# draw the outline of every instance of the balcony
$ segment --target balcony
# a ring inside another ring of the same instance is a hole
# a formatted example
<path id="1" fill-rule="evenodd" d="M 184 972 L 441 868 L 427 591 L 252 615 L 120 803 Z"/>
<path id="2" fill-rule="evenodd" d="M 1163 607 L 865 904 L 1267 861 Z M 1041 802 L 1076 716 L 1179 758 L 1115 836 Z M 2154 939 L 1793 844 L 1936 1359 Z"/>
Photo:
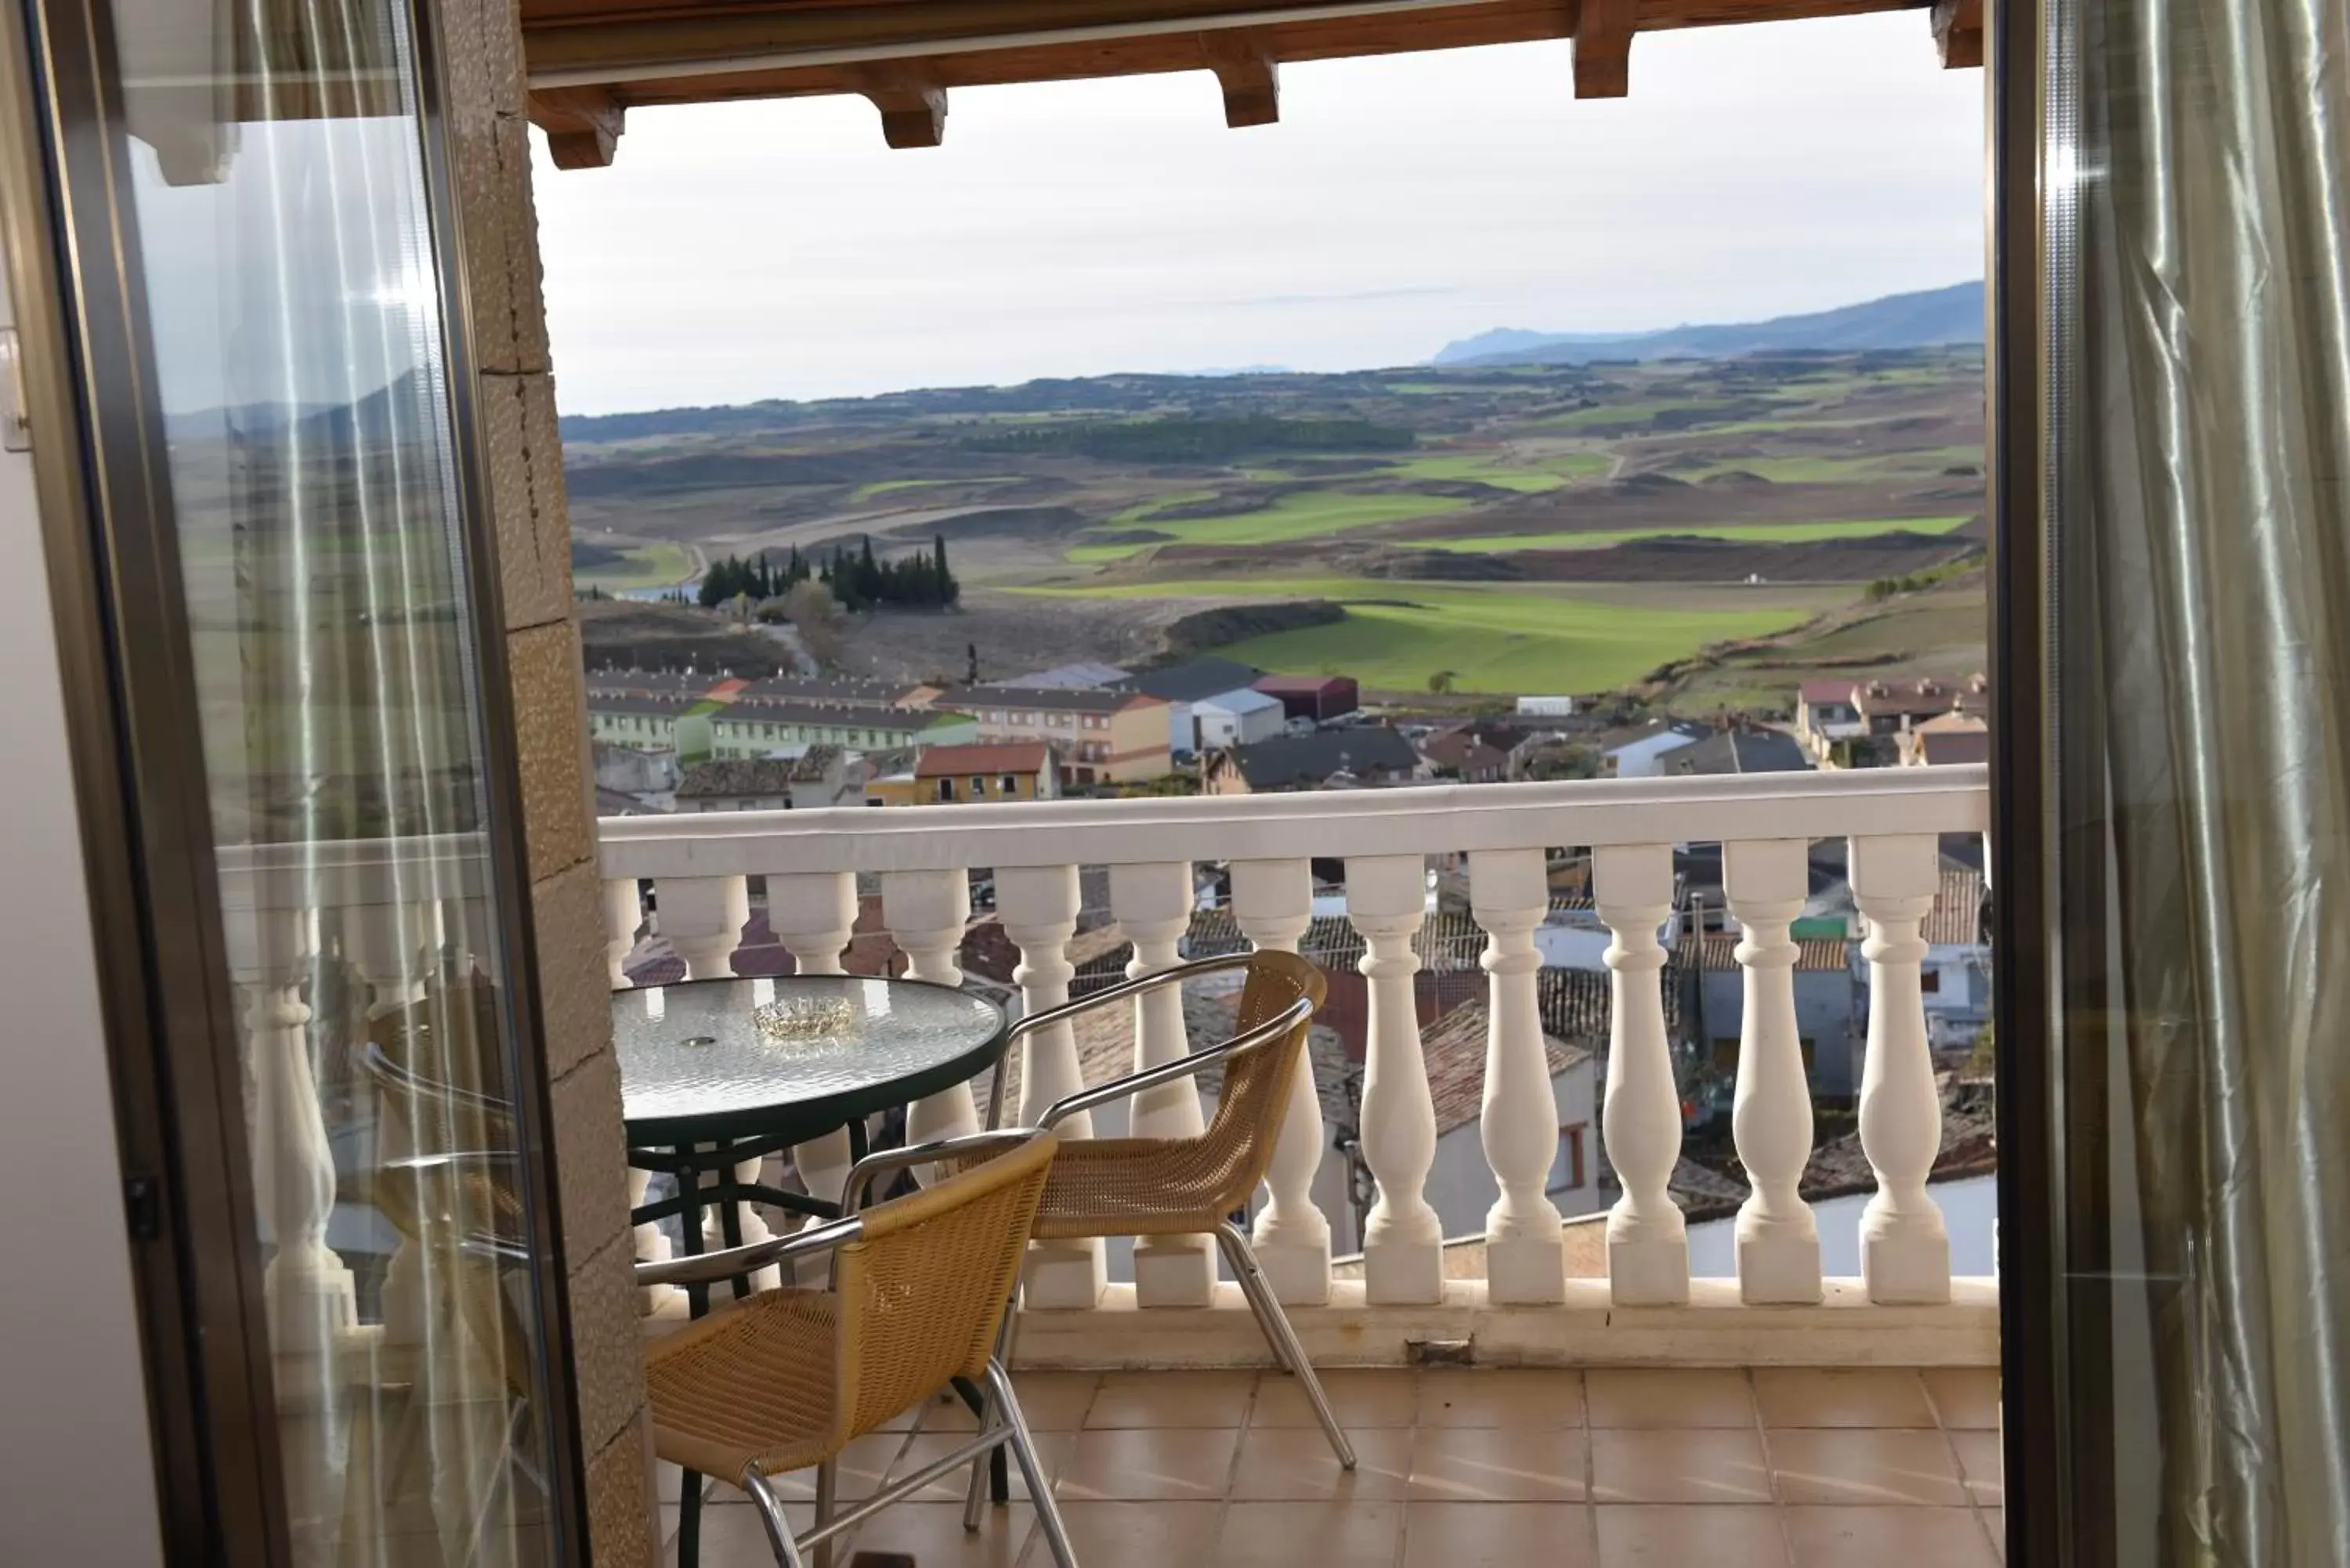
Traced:
<path id="1" fill-rule="evenodd" d="M 1992 1568 L 2002 1530 L 1996 1373 L 1980 1368 L 1824 1370 L 1763 1369 L 1338 1370 L 1326 1379 L 1360 1459 L 1351 1477 L 1338 1470 L 1306 1405 L 1285 1376 L 1242 1372 L 1028 1373 L 1019 1380 L 1081 1563 L 1128 1568 L 1317 1568 L 1323 1564 L 1389 1568 Z M 1023 1505 L 991 1510 L 978 1535 L 962 1531 L 960 1486 L 940 1484 L 934 1500 L 903 1503 L 860 1526 L 844 1552 L 907 1552 L 924 1568 L 1037 1568 L 1051 1563 Z M 863 1438 L 842 1465 L 842 1496 L 854 1497 L 935 1459 L 970 1422 L 958 1406 L 940 1405 L 915 1432 L 900 1429 Z M 701 1561 L 708 1568 L 768 1568 L 773 1560 L 754 1511 L 733 1488 L 715 1487 L 702 1513 Z"/>
<path id="2" fill-rule="evenodd" d="M 1136 975 L 1176 964 L 1196 916 L 1195 866 L 1228 867 L 1231 926 L 1255 945 L 1294 949 L 1317 918 L 1312 862 L 1344 862 L 1344 919 L 1359 937 L 1366 998 L 1358 1146 L 1378 1195 L 1350 1258 L 1315 1186 L 1330 1139 L 1315 1094 L 1294 1097 L 1252 1228 L 1268 1272 L 1365 1454 L 1361 1474 L 1338 1477 L 1232 1282 L 1190 1241 L 1035 1246 L 1023 1289 L 1017 1357 L 1080 1548 L 1099 1562 L 1525 1563 L 1879 1563 L 1897 1540 L 1918 1564 L 1991 1563 L 1998 1532 L 1996 1281 L 1953 1275 L 1943 1215 L 1927 1189 L 1941 1143 L 1941 1107 L 1920 982 L 1945 836 L 1981 834 L 1989 805 L 1980 768 L 1756 776 L 626 818 L 600 825 L 608 973 L 619 988 L 650 939 L 696 978 L 733 973 L 747 931 L 764 928 L 805 972 L 837 971 L 876 889 L 879 922 L 916 979 L 962 982 L 974 868 L 987 868 L 1020 1005 L 1041 1011 L 1069 996 L 1083 885 L 1101 885 Z M 413 1335 L 396 1292 L 351 1284 L 358 1215 L 326 1201 L 353 1129 L 287 1119 L 323 1100 L 297 1021 L 270 997 L 296 989 L 331 907 L 340 951 L 380 995 L 401 991 L 469 888 L 399 874 L 396 841 L 277 866 L 267 853 L 223 865 L 236 960 L 257 1025 L 252 1044 L 277 1317 L 381 1348 Z M 1734 1277 L 1691 1277 L 1687 1225 L 1672 1197 L 1684 1124 L 1660 981 L 1675 907 L 1675 846 L 1719 846 L 1744 990 L 1734 1146 L 1754 1189 L 1737 1216 Z M 1827 1276 L 1801 1189 L 1814 1126 L 1791 984 L 1814 840 L 1846 839 L 1852 901 L 1869 930 L 1858 1133 L 1876 1185 L 1856 1229 L 1857 1276 Z M 1588 847 L 1592 914 L 1608 934 L 1602 1155 L 1618 1187 L 1607 1210 L 1564 1219 L 1544 1190 L 1559 1146 L 1540 1005 L 1536 934 L 1551 913 L 1547 851 Z M 1414 984 L 1434 865 L 1461 875 L 1480 934 L 1486 1030 L 1479 1141 L 1493 1196 L 1481 1225 L 1448 1236 L 1426 1194 L 1438 1134 Z M 923 1564 L 1020 1562 L 1030 1516 L 1006 1509 L 966 1541 L 947 1496 L 866 1526 L 851 1550 L 913 1549 Z M 1078 1042 L 1066 1027 L 1026 1043 L 1012 1118 L 1028 1117 L 1085 1081 Z M 955 1416 L 942 1407 L 922 1432 L 877 1436 L 857 1452 L 863 1477 L 909 1470 Z M 765 1562 L 752 1511 L 719 1504 L 705 1525 L 705 1563 Z M 911 1138 L 977 1130 L 981 1103 L 962 1085 L 908 1108 Z M 1180 1005 L 1134 1012 L 1132 1058 L 1160 1063 L 1189 1048 Z M 795 1150 L 798 1179 L 830 1198 L 845 1176 L 845 1137 Z M 1138 1109 L 1137 1130 L 1176 1135 L 1202 1126 L 1201 1099 L 1183 1094 Z M 646 1293 L 644 1332 L 663 1333 L 682 1304 Z M 639 1227 L 639 1256 L 668 1255 L 659 1229 Z M 437 866 L 471 858 L 437 844 L 415 851 Z"/>

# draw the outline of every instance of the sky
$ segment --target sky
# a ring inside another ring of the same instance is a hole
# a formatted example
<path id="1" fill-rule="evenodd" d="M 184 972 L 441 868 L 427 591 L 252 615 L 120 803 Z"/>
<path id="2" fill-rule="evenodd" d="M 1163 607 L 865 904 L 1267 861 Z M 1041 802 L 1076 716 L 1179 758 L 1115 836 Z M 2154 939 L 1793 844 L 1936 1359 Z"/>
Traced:
<path id="1" fill-rule="evenodd" d="M 580 414 L 1127 371 L 1181 372 L 1265 365 L 1319 371 L 1421 363 L 1449 341 L 1496 327 L 1604 332 L 1763 317 L 1955 283 L 1983 275 L 1982 72 L 1941 70 L 1922 11 L 1641 36 L 1633 44 L 1629 99 L 1576 101 L 1564 41 L 1282 67 L 1281 124 L 1228 130 L 1208 73 L 955 90 L 941 149 L 888 150 L 870 103 L 847 97 L 630 111 L 613 168 L 560 172 L 540 156 L 535 187 L 560 407 Z"/>

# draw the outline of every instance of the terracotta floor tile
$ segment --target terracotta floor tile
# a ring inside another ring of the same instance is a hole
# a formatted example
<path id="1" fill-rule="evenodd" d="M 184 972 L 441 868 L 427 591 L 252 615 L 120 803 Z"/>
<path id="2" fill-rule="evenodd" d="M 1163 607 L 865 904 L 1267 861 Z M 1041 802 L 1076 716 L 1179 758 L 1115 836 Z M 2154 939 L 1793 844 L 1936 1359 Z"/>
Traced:
<path id="1" fill-rule="evenodd" d="M 703 1509 L 700 1529 L 699 1568 L 775 1568 L 775 1559 L 756 1509 L 749 1508 Z M 661 1511 L 663 1568 L 675 1568 L 678 1511 L 674 1505 L 664 1505 Z M 795 1532 L 812 1527 L 812 1516 L 805 1504 L 787 1508 Z"/>
<path id="2" fill-rule="evenodd" d="M 1920 1374 L 1943 1427 L 1952 1429 L 1997 1429 L 2001 1423 L 2001 1387 L 1999 1372 L 1986 1368 L 1928 1368 Z"/>
<path id="3" fill-rule="evenodd" d="M 1961 1477 L 1974 1502 L 1980 1507 L 1995 1508 L 2003 1506 L 2003 1459 L 1999 1433 L 1985 1431 L 1959 1431 L 1947 1434 L 1959 1458 Z"/>
<path id="4" fill-rule="evenodd" d="M 905 1432 L 875 1432 L 852 1441 L 841 1455 L 837 1464 L 836 1496 L 844 1501 L 858 1501 L 872 1494 L 907 1439 Z M 788 1501 L 813 1498 L 816 1471 L 813 1468 L 771 1476 L 770 1484 L 778 1495 Z M 717 1495 L 748 1502 L 747 1495 L 723 1489 Z"/>
<path id="5" fill-rule="evenodd" d="M 1118 1502 L 1073 1501 L 1061 1504 L 1075 1556 L 1083 1568 L 1151 1568 L 1209 1563 L 1223 1511 L 1222 1503 L 1210 1501 Z M 1053 1568 L 1049 1546 L 1041 1530 L 1033 1531 L 1021 1568 Z"/>
<path id="6" fill-rule="evenodd" d="M 1586 1439 L 1580 1430 L 1510 1429 L 1477 1428 L 1423 1428 L 1414 1435 L 1409 1495 L 1413 1501 L 1560 1502 L 1579 1501 L 1586 1496 Z"/>
<path id="7" fill-rule="evenodd" d="M 1258 1501 L 1300 1501 L 1341 1498 L 1397 1500 L 1405 1496 L 1411 1466 L 1413 1434 L 1406 1428 L 1365 1428 L 1348 1434 L 1358 1461 L 1353 1472 L 1343 1469 L 1321 1429 L 1316 1428 L 1253 1428 L 1243 1436 L 1233 1498 Z"/>
<path id="8" fill-rule="evenodd" d="M 2007 1557 L 2003 1508 L 1980 1511 L 1979 1520 L 1991 1542 L 1994 1552 L 2002 1563 Z"/>
<path id="9" fill-rule="evenodd" d="M 1790 1559 L 1778 1511 L 1769 1506 L 1626 1506 L 1603 1504 L 1596 1509 L 1600 1568 L 1790 1568 Z"/>
<path id="10" fill-rule="evenodd" d="M 1087 1428 L 1234 1428 L 1245 1420 L 1256 1376 L 1253 1372 L 1149 1372 L 1105 1374 L 1083 1422 Z"/>
<path id="11" fill-rule="evenodd" d="M 1595 1501 L 1609 1503 L 1767 1504 L 1773 1501 L 1761 1438 L 1752 1430 L 1687 1428 L 1657 1430 L 1596 1429 L 1591 1437 Z"/>
<path id="12" fill-rule="evenodd" d="M 902 1431 L 919 1428 L 927 1431 L 976 1431 L 978 1418 L 954 1392 L 945 1391 L 902 1412 L 884 1424 L 882 1430 Z"/>
<path id="13" fill-rule="evenodd" d="M 1595 1428 L 1752 1428 L 1755 1422 L 1755 1409 L 1746 1373 L 1735 1370 L 1592 1369 L 1585 1375 L 1591 1425 Z"/>
<path id="14" fill-rule="evenodd" d="M 1336 1368 L 1318 1374 L 1341 1427 L 1350 1432 L 1365 1428 L 1408 1428 L 1415 1423 L 1418 1395 L 1413 1373 L 1403 1369 Z M 1250 1424 L 1267 1428 L 1315 1428 L 1318 1421 L 1297 1379 L 1282 1374 L 1266 1373 L 1259 1383 Z"/>
<path id="15" fill-rule="evenodd" d="M 1922 1428 L 1936 1426 L 1935 1415 L 1916 1372 L 1907 1369 L 1870 1369 L 1758 1368 L 1752 1373 L 1756 1399 L 1763 1426 L 1773 1428 Z"/>
<path id="16" fill-rule="evenodd" d="M 970 1440 L 970 1433 L 926 1432 L 913 1436 L 889 1472 L 893 1481 L 910 1475 Z M 1078 1434 L 1068 1432 L 1035 1433 L 1037 1456 L 1048 1478 L 1056 1478 L 1078 1439 Z M 969 1469 L 960 1468 L 934 1480 L 915 1496 L 925 1501 L 959 1501 L 965 1495 Z M 1005 1453 L 1011 1497 L 1021 1500 L 1028 1495 L 1021 1472 L 1007 1447 Z"/>
<path id="17" fill-rule="evenodd" d="M 1211 1562 L 1221 1568 L 1392 1568 L 1402 1542 L 1404 1507 L 1399 1501 L 1238 1501 L 1228 1509 Z"/>
<path id="18" fill-rule="evenodd" d="M 1581 1504 L 1415 1501 L 1407 1504 L 1401 1568 L 1596 1568 L 1588 1509 Z"/>
<path id="19" fill-rule="evenodd" d="M 1782 1501 L 1793 1504 L 1963 1506 L 1968 1500 L 1944 1433 L 1935 1430 L 1771 1430 L 1766 1439 Z"/>
<path id="20" fill-rule="evenodd" d="M 1030 1428 L 1037 1432 L 1076 1430 L 1081 1427 L 1101 1380 L 1097 1373 L 1032 1372 L 1014 1375 L 1014 1391 Z"/>
<path id="21" fill-rule="evenodd" d="M 1122 1501 L 1219 1500 L 1227 1495 L 1239 1432 L 1228 1429 L 1158 1428 L 1089 1431 L 1078 1436 L 1057 1480 L 1057 1495 L 1065 1500 Z"/>
<path id="22" fill-rule="evenodd" d="M 1422 1371 L 1418 1379 L 1419 1425 L 1426 1427 L 1531 1428 L 1580 1427 L 1585 1414 L 1582 1372 L 1547 1368 L 1475 1371 Z"/>
<path id="23" fill-rule="evenodd" d="M 844 1547 L 836 1551 L 836 1563 L 844 1566 L 861 1552 L 883 1552 L 910 1554 L 922 1568 L 1014 1568 L 1035 1527 L 1035 1511 L 1024 1502 L 986 1510 L 979 1532 L 963 1531 L 961 1503 L 910 1501 L 889 1507 L 857 1527 Z"/>
<path id="24" fill-rule="evenodd" d="M 1990 1568 L 1997 1561 L 1972 1509 L 1924 1509 L 1892 1507 L 1792 1507 L 1783 1511 L 1797 1568 Z"/>

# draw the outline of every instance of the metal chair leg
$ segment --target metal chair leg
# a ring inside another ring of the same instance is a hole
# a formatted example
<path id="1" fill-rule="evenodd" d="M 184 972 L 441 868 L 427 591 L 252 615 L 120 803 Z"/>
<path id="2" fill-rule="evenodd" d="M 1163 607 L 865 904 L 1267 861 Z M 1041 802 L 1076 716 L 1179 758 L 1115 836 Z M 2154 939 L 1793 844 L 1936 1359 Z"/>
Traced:
<path id="1" fill-rule="evenodd" d="M 1028 1487 L 1056 1568 L 1077 1568 L 1075 1555 L 1047 1477 L 1044 1473 L 1035 1449 L 1033 1438 L 1013 1388 L 1010 1377 L 1000 1362 L 991 1360 L 987 1372 L 988 1383 L 1011 1434 L 1008 1443 Z"/>
<path id="2" fill-rule="evenodd" d="M 795 1544 L 783 1503 L 774 1493 L 765 1477 L 754 1469 L 744 1471 L 741 1483 L 756 1505 L 775 1554 L 781 1568 L 806 1568 Z"/>
<path id="3" fill-rule="evenodd" d="M 991 1479 L 997 1483 L 993 1490 L 997 1501 L 1005 1501 L 1008 1489 L 1003 1475 L 1003 1453 L 1000 1447 L 982 1460 L 974 1460 L 965 1502 L 964 1529 L 975 1532 L 980 1527 Z M 1007 1303 L 998 1332 L 994 1360 L 1007 1368 L 1010 1364 L 1015 1330 L 1015 1303 Z M 991 1388 L 979 1418 L 983 1432 L 997 1420 L 998 1409 Z"/>
<path id="4" fill-rule="evenodd" d="M 702 1477 L 697 1472 L 686 1469 L 681 1476 L 679 1531 L 677 1540 L 677 1568 L 699 1568 L 700 1518 L 702 1501 Z"/>
<path id="5" fill-rule="evenodd" d="M 816 1466 L 813 1526 L 819 1529 L 831 1521 L 836 1499 L 837 1474 L 837 1459 L 827 1459 Z M 817 1543 L 813 1552 L 813 1568 L 833 1568 L 835 1540 L 829 1538 Z"/>
<path id="6" fill-rule="evenodd" d="M 1357 1459 L 1351 1444 L 1338 1424 L 1320 1382 L 1266 1278 L 1244 1232 L 1229 1220 L 1219 1224 L 1216 1235 L 1260 1325 L 1276 1356 L 1298 1380 L 1344 1469 L 1355 1469 Z"/>

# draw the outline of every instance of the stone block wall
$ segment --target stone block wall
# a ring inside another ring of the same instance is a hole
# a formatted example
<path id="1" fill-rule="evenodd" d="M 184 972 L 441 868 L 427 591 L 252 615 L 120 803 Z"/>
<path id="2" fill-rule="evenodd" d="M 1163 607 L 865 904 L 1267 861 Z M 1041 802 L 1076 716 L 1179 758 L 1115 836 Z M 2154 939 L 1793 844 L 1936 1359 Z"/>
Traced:
<path id="1" fill-rule="evenodd" d="M 447 119 L 474 335 L 476 398 L 497 547 L 529 864 L 538 986 L 552 1093 L 561 1228 L 567 1267 L 592 1558 L 598 1568 L 650 1568 L 659 1554 L 652 1511 L 650 1428 L 642 1380 L 618 1069 L 610 1036 L 589 751 L 552 372 L 543 310 L 518 16 L 513 0 L 442 0 Z"/>

